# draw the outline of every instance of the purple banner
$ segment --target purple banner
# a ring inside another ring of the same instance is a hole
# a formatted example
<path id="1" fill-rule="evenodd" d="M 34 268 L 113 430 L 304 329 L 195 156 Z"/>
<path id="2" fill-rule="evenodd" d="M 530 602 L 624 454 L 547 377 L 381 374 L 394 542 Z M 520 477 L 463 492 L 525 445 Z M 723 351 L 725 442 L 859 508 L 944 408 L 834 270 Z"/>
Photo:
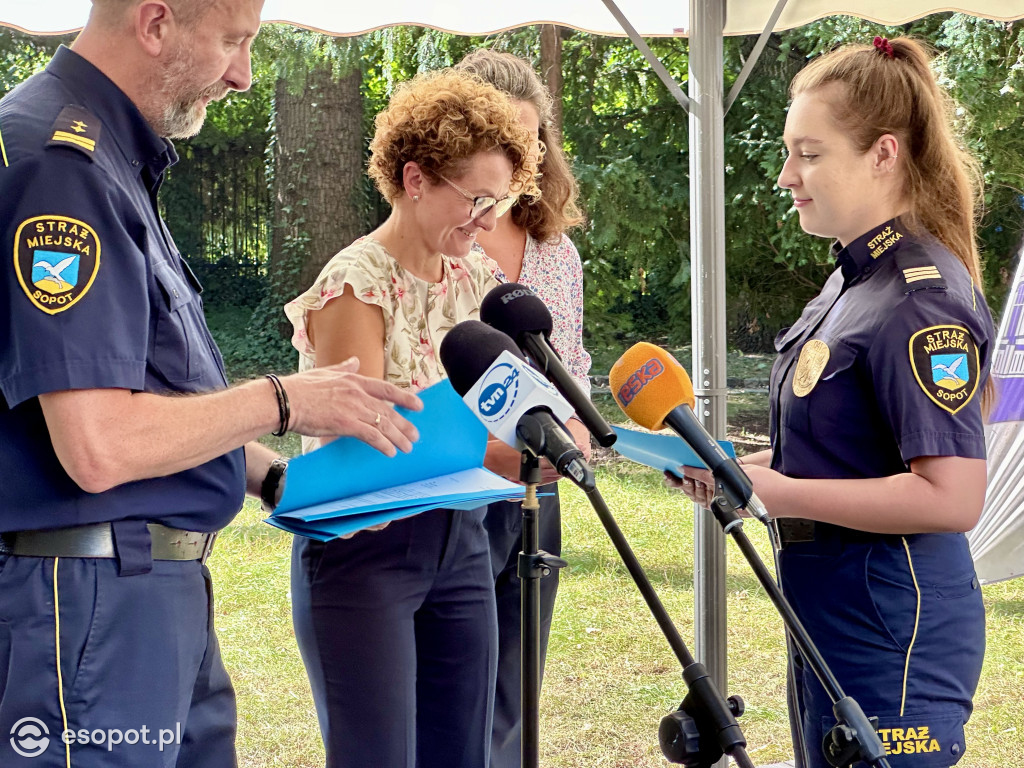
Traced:
<path id="1" fill-rule="evenodd" d="M 991 372 L 996 385 L 997 402 L 989 418 L 990 423 L 1024 420 L 1024 283 L 1019 272 L 1014 287 L 1008 298 L 1008 302 L 1001 325 L 997 347 L 992 363 Z"/>

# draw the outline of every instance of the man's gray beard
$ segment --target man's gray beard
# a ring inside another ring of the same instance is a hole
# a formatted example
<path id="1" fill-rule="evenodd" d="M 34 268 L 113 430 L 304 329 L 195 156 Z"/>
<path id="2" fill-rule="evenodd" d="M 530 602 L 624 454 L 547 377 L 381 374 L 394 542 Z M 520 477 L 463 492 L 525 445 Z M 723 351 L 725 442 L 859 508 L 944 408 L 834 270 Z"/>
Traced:
<path id="1" fill-rule="evenodd" d="M 205 120 L 206 110 L 197 99 L 190 104 L 178 104 L 168 105 L 164 110 L 160 135 L 170 139 L 185 139 L 190 138 L 198 134 Z"/>
<path id="2" fill-rule="evenodd" d="M 192 51 L 184 47 L 178 50 L 166 70 L 159 74 L 153 89 L 161 102 L 170 100 L 162 106 L 158 106 L 159 114 L 155 114 L 151 120 L 156 122 L 152 127 L 160 136 L 172 139 L 186 139 L 198 134 L 205 120 L 206 108 L 201 104 L 206 92 L 182 94 L 182 85 L 188 83 L 189 75 L 194 68 L 194 57 Z"/>

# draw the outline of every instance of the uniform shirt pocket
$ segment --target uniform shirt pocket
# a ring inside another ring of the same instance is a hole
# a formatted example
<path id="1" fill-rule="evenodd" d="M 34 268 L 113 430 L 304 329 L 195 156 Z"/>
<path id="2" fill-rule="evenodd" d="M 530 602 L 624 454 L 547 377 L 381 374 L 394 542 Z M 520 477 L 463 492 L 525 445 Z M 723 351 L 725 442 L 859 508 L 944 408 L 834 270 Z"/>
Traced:
<path id="1" fill-rule="evenodd" d="M 832 338 L 813 338 L 805 341 L 799 351 L 795 350 L 796 359 L 782 384 L 782 421 L 787 427 L 806 434 L 816 433 L 831 436 L 849 430 L 863 415 L 856 393 L 859 389 L 855 367 L 858 350 L 842 341 Z M 827 360 L 816 365 L 812 356 L 802 354 L 808 344 L 816 345 L 820 351 L 823 344 L 828 350 Z M 798 378 L 799 385 L 793 385 Z"/>
<path id="2" fill-rule="evenodd" d="M 161 295 L 155 310 L 156 319 L 155 330 L 151 341 L 150 356 L 151 363 L 170 384 L 179 384 L 195 381 L 200 374 L 198 355 L 200 342 L 192 315 L 196 305 L 196 294 L 183 278 L 169 266 L 161 265 L 153 272 Z"/>

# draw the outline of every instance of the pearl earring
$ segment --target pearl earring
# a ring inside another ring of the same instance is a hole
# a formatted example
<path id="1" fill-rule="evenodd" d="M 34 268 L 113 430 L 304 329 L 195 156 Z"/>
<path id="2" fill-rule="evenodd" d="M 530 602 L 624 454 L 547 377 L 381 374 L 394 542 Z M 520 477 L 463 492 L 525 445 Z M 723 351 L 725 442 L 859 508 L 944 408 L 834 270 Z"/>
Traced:
<path id="1" fill-rule="evenodd" d="M 412 198 L 413 202 L 418 202 L 420 198 L 420 196 L 418 195 L 413 195 Z"/>

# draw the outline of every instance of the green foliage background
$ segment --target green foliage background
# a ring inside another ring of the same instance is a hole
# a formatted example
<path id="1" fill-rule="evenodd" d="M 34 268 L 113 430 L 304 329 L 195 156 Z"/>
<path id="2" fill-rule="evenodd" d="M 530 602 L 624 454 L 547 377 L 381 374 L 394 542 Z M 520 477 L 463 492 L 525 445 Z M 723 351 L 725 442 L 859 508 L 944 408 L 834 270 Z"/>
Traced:
<path id="1" fill-rule="evenodd" d="M 803 234 L 787 199 L 774 184 L 783 162 L 782 132 L 789 80 L 808 58 L 845 41 L 868 41 L 875 35 L 913 34 L 930 42 L 938 53 L 934 69 L 964 108 L 957 114 L 964 138 L 984 164 L 986 187 L 981 233 L 986 285 L 991 305 L 998 314 L 1010 281 L 1024 223 L 1024 123 L 1020 120 L 1024 70 L 1024 25 L 992 22 L 957 14 L 938 14 L 895 29 L 848 17 L 835 17 L 774 36 L 725 122 L 727 294 L 729 344 L 744 351 L 769 351 L 776 331 L 790 323 L 829 273 L 828 243 Z M 530 27 L 485 38 L 460 37 L 421 28 L 397 27 L 342 41 L 275 25 L 262 32 L 254 52 L 255 87 L 213 105 L 201 135 L 177 145 L 183 160 L 173 169 L 162 196 L 170 228 L 207 288 L 204 300 L 234 374 L 293 366 L 294 354 L 280 333 L 281 299 L 269 290 L 276 276 L 267 272 L 273 195 L 274 85 L 278 79 L 299 90 L 312 67 L 330 67 L 338 78 L 358 67 L 362 78 L 364 146 L 368 143 L 373 119 L 397 84 L 422 70 L 450 65 L 475 46 L 492 46 L 539 61 L 539 31 Z M 602 373 L 624 348 L 641 338 L 680 346 L 690 339 L 688 119 L 629 41 L 562 30 L 564 140 L 580 183 L 588 222 L 572 234 L 585 263 L 586 343 L 595 355 L 595 373 Z M 44 63 L 57 42 L 0 30 L 0 90 L 7 90 Z M 688 43 L 684 38 L 647 41 L 680 83 L 687 79 Z M 728 90 L 750 52 L 754 39 L 741 37 L 725 39 L 725 86 Z M 387 215 L 387 207 L 366 181 L 363 213 L 368 231 Z M 301 232 L 287 242 L 297 260 L 309 258 Z"/>

